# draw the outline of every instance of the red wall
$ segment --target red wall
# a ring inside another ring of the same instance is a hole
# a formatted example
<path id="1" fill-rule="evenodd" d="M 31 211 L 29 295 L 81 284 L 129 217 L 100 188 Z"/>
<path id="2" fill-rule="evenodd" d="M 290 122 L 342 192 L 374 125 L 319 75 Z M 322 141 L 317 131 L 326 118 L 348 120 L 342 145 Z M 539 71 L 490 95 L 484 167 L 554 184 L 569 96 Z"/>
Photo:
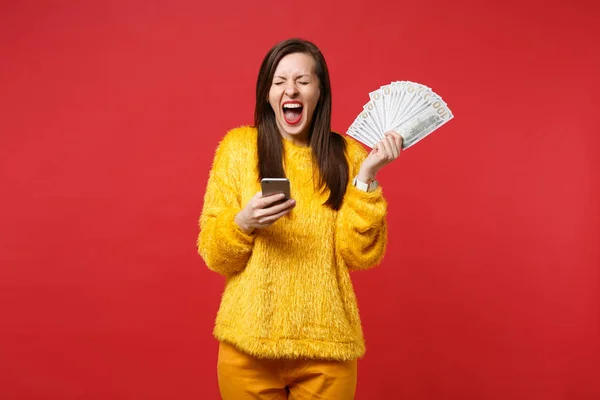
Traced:
<path id="1" fill-rule="evenodd" d="M 195 248 L 197 222 L 214 147 L 227 129 L 252 122 L 254 85 L 260 61 L 272 44 L 295 35 L 313 40 L 323 50 L 331 70 L 334 95 L 334 129 L 345 131 L 368 98 L 368 92 L 394 80 L 411 80 L 429 85 L 446 99 L 456 118 L 410 150 L 380 174 L 389 201 L 390 245 L 384 264 L 379 269 L 353 274 L 369 350 L 360 365 L 357 399 L 600 399 L 600 173 L 598 21 L 599 7 L 595 2 L 483 1 L 289 2 L 125 1 L 91 2 L 3 2 L 0 11 L 0 399 L 217 399 L 215 366 L 217 344 L 210 336 L 224 280 L 206 269 Z"/>

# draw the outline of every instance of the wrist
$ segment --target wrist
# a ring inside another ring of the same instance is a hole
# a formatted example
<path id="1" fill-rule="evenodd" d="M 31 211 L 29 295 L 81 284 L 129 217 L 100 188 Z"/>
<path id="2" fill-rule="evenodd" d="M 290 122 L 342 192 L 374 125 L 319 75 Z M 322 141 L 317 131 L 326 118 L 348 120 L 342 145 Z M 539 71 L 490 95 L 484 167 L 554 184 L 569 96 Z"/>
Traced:
<path id="1" fill-rule="evenodd" d="M 364 171 L 361 169 L 357 175 L 357 179 L 360 181 L 368 184 L 374 181 L 377 174 L 370 171 Z"/>
<path id="2" fill-rule="evenodd" d="M 250 227 L 245 223 L 244 223 L 243 219 L 240 215 L 240 213 L 237 213 L 234 219 L 234 223 L 245 233 L 248 234 L 248 235 L 252 233 L 254 229 Z"/>

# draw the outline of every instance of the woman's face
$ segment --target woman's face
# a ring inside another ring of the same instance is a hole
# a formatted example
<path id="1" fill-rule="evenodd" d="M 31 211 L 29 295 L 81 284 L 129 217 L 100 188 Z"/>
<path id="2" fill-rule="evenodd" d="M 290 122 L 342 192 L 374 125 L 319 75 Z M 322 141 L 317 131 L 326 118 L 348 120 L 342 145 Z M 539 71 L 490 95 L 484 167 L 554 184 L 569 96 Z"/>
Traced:
<path id="1" fill-rule="evenodd" d="M 318 78 L 315 72 L 315 61 L 311 55 L 304 53 L 292 53 L 282 58 L 275 71 L 272 84 L 269 93 L 269 102 L 275 114 L 277 125 L 282 136 L 287 139 L 302 144 L 307 144 L 309 129 L 320 94 L 320 86 Z"/>

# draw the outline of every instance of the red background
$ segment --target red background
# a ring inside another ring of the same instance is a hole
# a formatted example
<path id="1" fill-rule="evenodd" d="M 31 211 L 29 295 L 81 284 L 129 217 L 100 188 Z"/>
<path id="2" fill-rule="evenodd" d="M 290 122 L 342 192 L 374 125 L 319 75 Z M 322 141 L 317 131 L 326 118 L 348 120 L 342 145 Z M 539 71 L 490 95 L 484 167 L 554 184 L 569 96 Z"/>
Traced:
<path id="1" fill-rule="evenodd" d="M 353 274 L 369 350 L 359 365 L 358 399 L 600 399 L 600 181 L 598 17 L 600 7 L 592 1 L 482 1 L 292 2 L 121 1 L 93 2 L 2 2 L 0 20 L 0 258 L 0 399 L 217 399 L 215 364 L 217 345 L 211 334 L 224 280 L 206 269 L 195 248 L 197 221 L 214 148 L 227 129 L 252 122 L 254 86 L 261 59 L 278 40 L 298 36 L 314 41 L 322 50 L 331 68 L 334 102 L 333 128 L 344 132 L 368 98 L 368 92 L 396 79 L 426 83 L 445 98 L 456 118 L 407 152 L 379 176 L 389 202 L 390 246 L 384 263 L 379 269 Z"/>

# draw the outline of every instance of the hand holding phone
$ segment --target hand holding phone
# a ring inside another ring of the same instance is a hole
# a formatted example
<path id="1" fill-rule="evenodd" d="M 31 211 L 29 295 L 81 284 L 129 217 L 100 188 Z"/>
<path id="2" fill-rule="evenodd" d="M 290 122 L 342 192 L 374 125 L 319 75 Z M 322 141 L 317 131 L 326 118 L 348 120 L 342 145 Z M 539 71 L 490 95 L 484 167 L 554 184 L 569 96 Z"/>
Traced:
<path id="1" fill-rule="evenodd" d="M 258 228 L 265 228 L 271 225 L 283 216 L 288 214 L 296 205 L 295 200 L 290 198 L 290 186 L 289 181 L 285 178 L 266 178 L 261 181 L 262 191 L 255 194 L 245 207 L 235 217 L 235 222 L 245 233 L 249 234 Z"/>

